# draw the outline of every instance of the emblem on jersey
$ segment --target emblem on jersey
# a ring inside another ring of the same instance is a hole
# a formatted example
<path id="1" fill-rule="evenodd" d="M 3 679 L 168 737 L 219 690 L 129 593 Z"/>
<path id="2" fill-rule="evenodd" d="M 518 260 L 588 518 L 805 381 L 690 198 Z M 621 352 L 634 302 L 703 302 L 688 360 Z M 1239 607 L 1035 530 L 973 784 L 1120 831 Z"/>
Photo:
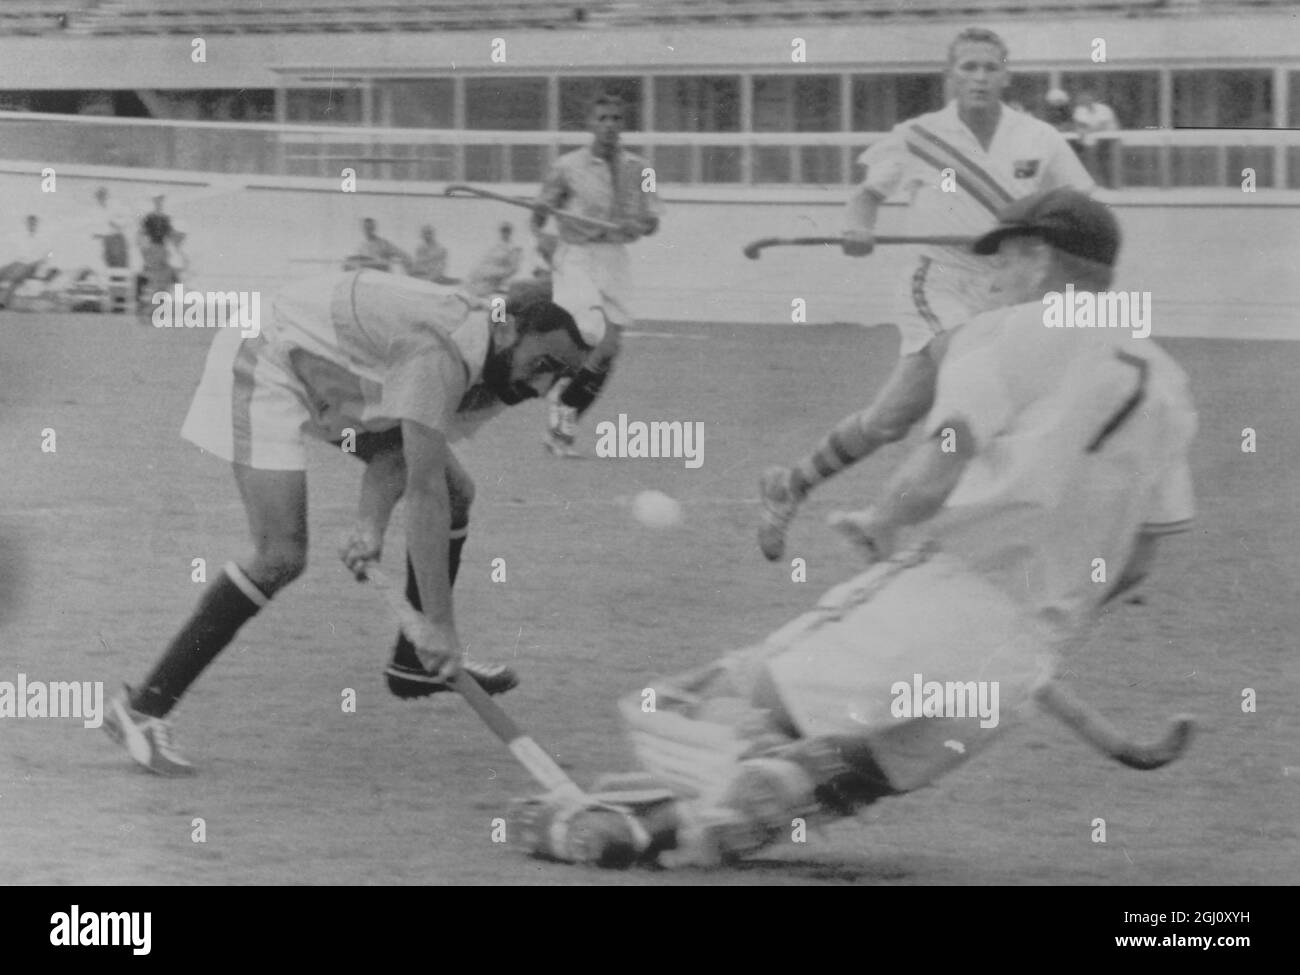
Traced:
<path id="1" fill-rule="evenodd" d="M 1037 174 L 1039 167 L 1039 159 L 1031 159 L 1029 160 L 1016 160 L 1014 168 L 1014 177 L 1018 179 L 1027 179 L 1032 178 Z"/>

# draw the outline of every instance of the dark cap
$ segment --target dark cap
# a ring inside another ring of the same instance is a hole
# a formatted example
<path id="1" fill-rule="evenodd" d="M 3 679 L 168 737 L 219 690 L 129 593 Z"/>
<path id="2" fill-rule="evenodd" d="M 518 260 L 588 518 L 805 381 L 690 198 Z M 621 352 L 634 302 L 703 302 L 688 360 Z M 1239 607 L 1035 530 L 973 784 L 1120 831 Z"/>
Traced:
<path id="1" fill-rule="evenodd" d="M 1011 203 L 1000 214 L 998 227 L 976 240 L 972 248 L 976 254 L 987 255 L 995 253 L 1003 239 L 1015 236 L 1036 236 L 1063 252 L 1108 266 L 1114 266 L 1120 245 L 1120 230 L 1117 222 L 1107 206 L 1076 190 L 1065 188 L 1058 188 L 1029 196 Z"/>

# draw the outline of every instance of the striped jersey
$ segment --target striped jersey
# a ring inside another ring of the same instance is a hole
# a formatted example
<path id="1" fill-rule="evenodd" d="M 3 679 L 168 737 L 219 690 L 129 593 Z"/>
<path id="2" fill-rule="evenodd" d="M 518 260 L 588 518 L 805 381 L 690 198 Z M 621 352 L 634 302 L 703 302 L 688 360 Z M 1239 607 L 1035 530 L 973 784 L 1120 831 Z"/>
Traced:
<path id="1" fill-rule="evenodd" d="M 345 428 L 371 432 L 388 431 L 407 419 L 444 433 L 449 441 L 466 436 L 505 407 L 480 381 L 490 346 L 488 313 L 475 309 L 456 291 L 421 280 L 370 270 L 337 273 L 292 284 L 274 296 L 261 336 L 270 352 L 303 384 L 317 436 L 327 440 L 341 439 Z"/>
<path id="2" fill-rule="evenodd" d="M 1096 186 L 1065 139 L 1052 126 L 1003 104 L 997 128 L 987 151 L 958 115 L 955 99 L 942 109 L 901 123 L 858 157 L 868 171 L 863 185 L 886 199 L 901 191 L 909 198 L 906 233 L 913 235 L 982 235 L 996 224 L 996 215 L 1010 202 L 1036 192 L 1066 186 L 1089 192 Z M 921 253 L 948 267 L 986 272 L 989 260 L 957 247 L 925 247 Z M 951 169 L 951 191 L 944 189 L 946 172 Z"/>
<path id="3" fill-rule="evenodd" d="M 1162 534 L 1187 530 L 1194 513 L 1187 451 L 1196 429 L 1196 417 L 1183 370 L 1153 342 L 1110 329 L 1045 328 L 1043 304 L 1035 302 L 984 313 L 955 331 L 938 373 L 936 397 L 925 429 L 937 436 L 957 420 L 964 421 L 975 441 L 975 452 L 956 488 L 929 526 L 939 543 L 1009 595 L 1043 615 L 1044 621 L 1071 628 L 1095 608 L 1119 579 L 1139 532 Z"/>

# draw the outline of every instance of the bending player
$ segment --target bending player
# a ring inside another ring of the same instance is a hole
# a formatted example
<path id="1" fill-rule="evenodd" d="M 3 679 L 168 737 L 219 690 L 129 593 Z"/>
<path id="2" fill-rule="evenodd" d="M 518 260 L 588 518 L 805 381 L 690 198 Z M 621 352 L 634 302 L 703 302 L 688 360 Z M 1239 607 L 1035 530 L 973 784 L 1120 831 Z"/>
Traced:
<path id="1" fill-rule="evenodd" d="M 532 223 L 533 232 L 541 232 L 552 209 L 616 223 L 618 232 L 590 228 L 559 218 L 558 225 L 559 243 L 551 260 L 554 301 L 572 313 L 586 341 L 595 347 L 588 361 L 571 381 L 558 385 L 551 395 L 546 446 L 556 457 L 579 457 L 575 442 L 577 420 L 595 401 L 606 382 L 620 348 L 622 328 L 632 324 L 630 263 L 626 245 L 658 229 L 660 208 L 655 193 L 643 190 L 646 161 L 622 148 L 620 138 L 625 118 L 624 103 L 616 96 L 604 94 L 594 100 L 587 116 L 592 143 L 560 157 L 542 185 Z"/>
<path id="2" fill-rule="evenodd" d="M 642 691 L 619 702 L 644 774 L 621 783 L 668 788 L 595 805 L 542 798 L 521 803 L 515 811 L 525 846 L 561 859 L 614 865 L 675 848 L 678 862 L 707 864 L 751 853 L 791 830 L 796 818 L 846 816 L 875 800 L 920 788 L 989 746 L 1021 717 L 1035 687 L 1085 632 L 1100 604 L 1136 583 L 1147 570 L 1159 534 L 1186 529 L 1192 510 L 1186 453 L 1196 425 L 1183 371 L 1153 343 L 1114 329 L 1045 329 L 1041 297 L 1050 291 L 1108 289 L 1119 242 L 1118 227 L 1105 207 L 1072 190 L 1057 190 L 1012 204 L 998 228 L 975 243 L 976 253 L 1000 256 L 993 287 L 1012 307 L 986 313 L 955 332 L 938 374 L 936 401 L 925 424 L 927 437 L 895 472 L 874 509 L 832 516 L 832 522 L 875 566 L 825 595 L 816 608 L 753 647 L 656 687 L 656 708 L 644 711 Z M 941 698 L 938 708 L 912 707 L 914 680 L 962 688 L 967 698 Z M 990 689 L 991 711 L 977 711 L 968 696 L 981 685 Z M 903 533 L 924 523 L 925 538 L 904 548 Z M 1119 572 L 1100 583 L 1093 579 L 1098 559 Z"/>
<path id="3" fill-rule="evenodd" d="M 305 569 L 307 545 L 305 433 L 351 450 L 365 462 L 356 527 L 340 554 L 350 569 L 363 576 L 366 563 L 379 559 L 390 515 L 403 493 L 407 501 L 407 596 L 429 622 L 420 647 L 401 636 L 387 670 L 389 688 L 400 697 L 420 697 L 448 689 L 447 679 L 463 666 L 489 693 L 501 693 L 517 682 L 507 667 L 465 663 L 453 611 L 452 590 L 465 540 L 474 484 L 449 447 L 510 405 L 545 393 L 559 377 L 576 373 L 589 351 L 567 311 L 539 300 L 492 321 L 459 295 L 418 280 L 363 270 L 295 283 L 278 294 L 258 336 L 244 340 L 234 328 L 218 333 L 182 431 L 184 437 L 231 464 L 253 535 L 254 555 L 226 566 L 144 680 L 111 703 L 103 728 L 148 770 L 165 775 L 188 774 L 192 768 L 171 743 L 168 715 L 188 688 L 244 624 Z"/>
<path id="4" fill-rule="evenodd" d="M 1008 81 L 1006 44 L 992 31 L 971 28 L 959 34 L 949 49 L 948 80 L 956 96 L 945 108 L 898 125 L 860 157 L 868 174 L 846 206 L 845 254 L 863 256 L 872 253 L 874 230 L 882 203 L 901 188 L 909 194 L 908 234 L 976 236 L 990 227 L 1003 206 L 1032 193 L 1062 186 L 1091 191 L 1094 183 L 1064 138 L 1052 127 L 1001 102 Z M 928 409 L 933 399 L 936 362 L 932 341 L 990 306 L 988 260 L 959 247 L 928 246 L 919 250 L 916 265 L 901 285 L 896 301 L 897 324 L 901 334 L 900 356 L 891 376 L 870 406 L 843 419 L 811 453 L 790 468 L 772 467 L 760 477 L 761 519 L 758 535 L 761 550 L 770 561 L 783 556 L 787 529 L 804 497 L 820 483 L 888 443 L 901 440 Z"/>

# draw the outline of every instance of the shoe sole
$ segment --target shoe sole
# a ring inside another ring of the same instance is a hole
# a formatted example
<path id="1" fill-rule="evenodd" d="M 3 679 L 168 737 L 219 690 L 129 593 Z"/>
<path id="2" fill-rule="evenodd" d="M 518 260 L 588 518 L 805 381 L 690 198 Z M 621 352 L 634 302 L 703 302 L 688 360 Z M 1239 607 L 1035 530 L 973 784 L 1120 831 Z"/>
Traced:
<path id="1" fill-rule="evenodd" d="M 583 455 L 575 449 L 566 445 L 557 444 L 549 440 L 543 440 L 543 446 L 551 455 L 561 459 L 580 459 Z"/>

